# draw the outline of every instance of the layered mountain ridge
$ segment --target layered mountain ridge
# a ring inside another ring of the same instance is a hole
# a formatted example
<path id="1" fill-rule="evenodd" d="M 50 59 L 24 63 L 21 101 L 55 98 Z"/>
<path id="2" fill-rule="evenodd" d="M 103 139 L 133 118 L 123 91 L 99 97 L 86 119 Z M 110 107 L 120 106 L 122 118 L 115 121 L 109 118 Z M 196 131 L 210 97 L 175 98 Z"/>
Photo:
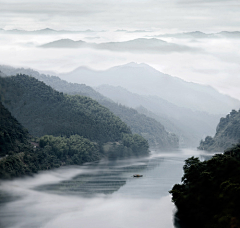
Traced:
<path id="1" fill-rule="evenodd" d="M 179 78 L 164 74 L 146 64 L 129 63 L 124 65 L 113 67 L 109 69 L 101 71 L 97 71 L 90 69 L 81 67 L 71 72 L 58 75 L 68 82 L 85 84 L 94 87 L 100 86 L 104 84 L 114 86 L 120 86 L 134 93 L 141 95 L 146 95 L 157 96 L 165 100 L 178 106 L 214 114 L 222 114 L 226 115 L 230 110 L 240 107 L 240 101 L 229 96 L 220 93 L 211 87 L 185 81 Z"/>
<path id="2" fill-rule="evenodd" d="M 130 109 L 126 107 L 119 105 L 101 95 L 90 87 L 82 84 L 77 84 L 69 83 L 58 78 L 54 76 L 47 76 L 39 73 L 30 69 L 22 69 L 24 68 L 17 69 L 10 67 L 5 66 L 1 66 L 1 69 L 8 75 L 14 75 L 18 73 L 24 73 L 30 75 L 47 84 L 58 91 L 66 93 L 70 95 L 81 95 L 90 97 L 96 100 L 101 104 L 109 109 L 116 115 L 121 118 L 122 121 L 126 122 L 133 132 L 141 135 L 148 140 L 151 147 L 161 149 L 174 148 L 178 147 L 178 138 L 173 134 L 168 133 L 160 123 L 155 120 L 144 115 L 140 114 L 135 110 Z"/>

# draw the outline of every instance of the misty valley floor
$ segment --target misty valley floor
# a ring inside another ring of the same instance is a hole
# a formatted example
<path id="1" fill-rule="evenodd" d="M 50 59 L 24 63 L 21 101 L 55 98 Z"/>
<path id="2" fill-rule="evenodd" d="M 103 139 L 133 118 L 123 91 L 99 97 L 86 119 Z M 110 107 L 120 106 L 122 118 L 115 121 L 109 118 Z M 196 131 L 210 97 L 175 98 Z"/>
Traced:
<path id="1" fill-rule="evenodd" d="M 142 228 L 149 227 L 153 228 L 157 227 L 166 228 L 174 227 L 174 216 L 175 208 L 168 192 L 175 183 L 179 183 L 183 173 L 182 169 L 185 159 L 191 156 L 199 156 L 199 151 L 184 149 L 185 150 L 174 151 L 163 153 L 152 152 L 151 156 L 146 158 L 132 159 L 113 161 L 102 161 L 99 163 L 90 163 L 83 166 L 66 167 L 49 171 L 45 171 L 38 174 L 33 177 L 28 177 L 11 181 L 2 181 L 0 185 L 0 191 L 8 192 L 10 195 L 9 201 L 0 203 L 0 227 L 45 227 L 85 227 L 92 228 L 99 227 L 110 228 L 115 227 Z M 143 178 L 133 178 L 132 176 L 137 173 L 142 174 Z"/>

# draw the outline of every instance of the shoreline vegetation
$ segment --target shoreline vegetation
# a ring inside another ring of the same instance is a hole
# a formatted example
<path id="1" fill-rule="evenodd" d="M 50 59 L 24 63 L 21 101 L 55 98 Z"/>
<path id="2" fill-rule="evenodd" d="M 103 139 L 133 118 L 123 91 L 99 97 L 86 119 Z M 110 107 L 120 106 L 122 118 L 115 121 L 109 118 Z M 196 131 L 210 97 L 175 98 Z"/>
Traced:
<path id="1" fill-rule="evenodd" d="M 102 106 L 90 98 L 77 95 L 72 96 L 57 92 L 48 86 L 34 78 L 24 75 L 19 75 L 11 77 L 0 78 L 0 158 L 0 178 L 12 178 L 35 173 L 39 170 L 44 170 L 59 167 L 63 165 L 80 165 L 86 162 L 98 161 L 102 158 L 114 159 L 131 156 L 144 156 L 149 154 L 149 146 L 147 141 L 142 136 L 132 133 L 128 126 L 106 108 Z"/>
<path id="2" fill-rule="evenodd" d="M 87 162 L 96 162 L 103 158 L 112 159 L 124 158 L 134 156 L 145 156 L 149 154 L 149 148 L 148 141 L 138 134 L 132 134 L 131 130 L 122 120 L 96 101 L 88 97 L 77 95 L 71 95 L 59 92 L 32 77 L 23 74 L 9 77 L 0 77 L 0 179 L 10 179 L 36 173 L 40 170 L 47 170 L 67 165 L 80 165 Z M 201 162 L 198 158 L 192 157 L 186 160 L 183 168 L 184 172 L 181 184 L 175 184 L 170 192 L 172 196 L 172 200 L 177 207 L 176 218 L 181 227 L 199 227 L 213 228 L 240 227 L 240 216 L 238 210 L 240 203 L 240 143 L 226 150 L 223 154 L 216 154 L 211 159 Z M 238 136 L 238 128 L 239 112 L 233 110 L 226 118 L 221 118 L 215 137 L 216 145 L 211 144 L 215 146 L 226 137 L 236 140 Z M 207 138 L 202 142 L 199 147 L 209 145 Z M 225 148 L 226 143 L 220 148 Z"/>
<path id="3" fill-rule="evenodd" d="M 209 160 L 201 162 L 199 158 L 193 157 L 186 160 L 183 168 L 184 172 L 181 184 L 175 184 L 170 192 L 172 195 L 172 199 L 178 210 L 175 215 L 180 227 L 192 227 L 221 228 L 232 227 L 236 228 L 240 227 L 240 216 L 239 212 L 240 198 L 240 144 L 238 144 L 233 147 L 228 149 L 222 154 L 216 154 Z"/>

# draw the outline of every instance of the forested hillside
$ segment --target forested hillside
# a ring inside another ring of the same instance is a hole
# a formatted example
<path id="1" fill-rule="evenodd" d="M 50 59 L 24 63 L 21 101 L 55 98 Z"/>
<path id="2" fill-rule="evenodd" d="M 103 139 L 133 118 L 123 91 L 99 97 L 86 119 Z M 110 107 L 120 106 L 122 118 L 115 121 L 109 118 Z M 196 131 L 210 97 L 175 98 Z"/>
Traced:
<path id="1" fill-rule="evenodd" d="M 98 101 L 102 105 L 106 107 L 128 125 L 133 133 L 138 134 L 142 136 L 148 140 L 150 146 L 158 149 L 175 148 L 179 146 L 179 141 L 177 136 L 166 131 L 162 124 L 151 118 L 139 113 L 135 110 L 115 103 L 109 99 L 103 96 L 90 87 L 83 84 L 69 83 L 57 77 L 53 76 L 47 76 L 43 74 L 40 74 L 36 71 L 30 69 L 18 68 L 16 69 L 12 67 L 5 66 L 1 66 L 2 71 L 4 71 L 6 75 L 14 75 L 20 73 L 28 74 L 34 77 L 55 89 L 60 92 L 66 93 L 70 95 L 81 95 L 90 97 Z"/>
<path id="2" fill-rule="evenodd" d="M 105 100 L 107 101 L 101 101 L 100 103 L 111 110 L 116 116 L 118 116 L 131 128 L 132 132 L 142 135 L 144 138 L 148 140 L 149 144 L 150 145 L 158 149 L 162 149 L 177 148 L 179 145 L 179 141 L 178 137 L 174 134 L 173 133 L 169 133 L 165 130 L 164 126 L 155 120 L 137 112 L 135 109 L 129 108 L 120 104 L 118 104 Z"/>
<path id="3" fill-rule="evenodd" d="M 185 161 L 184 170 L 184 174 L 182 178 L 182 184 L 176 184 L 170 192 L 172 195 L 172 199 L 178 210 L 176 215 L 182 225 L 188 225 L 182 227 L 213 228 L 240 227 L 240 216 L 239 212 L 240 196 L 240 143 L 234 147 L 226 150 L 224 154 L 218 154 L 212 157 L 210 160 L 201 162 L 198 158 L 191 157 Z"/>
<path id="4" fill-rule="evenodd" d="M 77 96 L 71 96 L 65 95 L 54 90 L 50 87 L 32 77 L 24 75 L 19 75 L 12 77 L 0 78 L 1 94 L 1 99 L 4 104 L 21 124 L 28 129 L 30 133 L 34 136 L 52 135 L 56 136 L 65 135 L 67 136 L 77 134 L 88 139 L 103 142 L 122 140 L 122 133 L 131 134 L 130 129 L 119 118 L 115 116 L 106 108 L 100 105 L 95 101 L 90 98 L 76 95 Z"/>
<path id="5" fill-rule="evenodd" d="M 72 95 L 80 95 L 90 97 L 95 100 L 106 99 L 104 96 L 97 92 L 89 86 L 88 86 L 84 84 L 70 83 L 64 80 L 62 80 L 58 77 L 54 76 L 48 76 L 44 74 L 41 74 L 35 70 L 22 68 L 16 68 L 8 66 L 0 65 L 0 71 L 4 72 L 4 76 L 14 76 L 18 74 L 23 74 L 31 76 L 43 82 L 47 85 L 51 86 L 54 89 L 60 92 L 66 93 Z"/>
<path id="6" fill-rule="evenodd" d="M 0 96 L 3 103 L 11 111 L 15 118 L 10 113 L 1 103 L 0 108 L 1 125 L 0 138 L 0 150 L 1 154 L 0 163 L 0 178 L 10 178 L 35 173 L 39 170 L 55 168 L 64 165 L 82 164 L 85 162 L 98 161 L 101 157 L 113 158 L 130 156 L 147 155 L 149 151 L 147 141 L 142 137 L 138 135 L 133 135 L 127 125 L 114 115 L 106 108 L 89 98 L 77 95 L 75 96 L 64 95 L 54 90 L 50 87 L 32 77 L 24 75 L 18 75 L 12 77 L 0 78 Z M 30 131 L 33 136 L 38 136 L 41 138 L 32 138 L 21 124 Z M 35 141 L 30 143 L 30 139 Z M 20 125 L 17 120 L 21 121 Z"/>
<path id="7" fill-rule="evenodd" d="M 202 140 L 198 149 L 202 150 L 211 151 L 223 151 L 226 149 L 239 142 L 240 138 L 240 110 L 238 111 L 232 110 L 225 118 L 221 118 L 216 130 L 216 133 L 214 137 L 208 136 L 206 137 L 204 141 Z"/>
<path id="8" fill-rule="evenodd" d="M 95 143 L 89 141 L 89 140 L 77 135 L 73 135 L 69 137 L 64 137 L 44 136 L 39 139 L 35 139 L 35 142 L 30 143 L 31 137 L 26 130 L 22 126 L 0 102 L 0 174 L 0 178 L 10 178 L 35 173 L 39 170 L 43 170 L 47 169 L 56 168 L 63 165 L 72 165 L 74 164 L 79 165 L 85 162 L 97 161 L 104 155 L 100 153 L 99 146 Z"/>
<path id="9" fill-rule="evenodd" d="M 180 107 L 157 96 L 145 96 L 133 93 L 119 86 L 102 85 L 95 89 L 102 94 L 115 102 L 122 104 L 135 109 L 140 113 L 152 118 L 163 124 L 166 130 L 174 133 L 179 136 L 180 145 L 183 147 L 197 147 L 201 139 L 207 135 L 215 134 L 216 125 L 218 124 L 218 119 L 223 115 L 215 115 L 204 112 L 194 111 L 189 108 Z"/>
<path id="10" fill-rule="evenodd" d="M 0 157 L 10 154 L 17 153 L 23 149 L 24 149 L 25 144 L 29 143 L 28 142 L 28 134 L 27 130 L 22 127 L 14 117 L 12 117 L 11 113 L 7 110 L 5 108 L 0 101 Z"/>

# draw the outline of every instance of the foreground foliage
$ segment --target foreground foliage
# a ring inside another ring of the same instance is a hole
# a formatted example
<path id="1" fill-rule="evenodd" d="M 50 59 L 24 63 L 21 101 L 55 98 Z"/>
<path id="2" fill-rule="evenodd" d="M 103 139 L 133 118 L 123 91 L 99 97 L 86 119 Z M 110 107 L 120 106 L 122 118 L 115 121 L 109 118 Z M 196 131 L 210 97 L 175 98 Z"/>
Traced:
<path id="1" fill-rule="evenodd" d="M 80 165 L 86 162 L 98 161 L 101 157 L 98 150 L 97 146 L 89 140 L 77 135 L 75 135 L 68 138 L 64 137 L 43 136 L 40 140 L 40 147 L 34 148 L 30 143 L 25 145 L 25 148 L 21 152 L 8 155 L 0 160 L 0 178 L 9 178 L 36 173 L 40 170 L 45 170 L 53 168 L 57 168 L 63 165 Z"/>
<path id="2" fill-rule="evenodd" d="M 200 162 L 198 158 L 191 157 L 185 161 L 184 170 L 184 175 L 182 178 L 182 184 L 176 184 L 170 192 L 172 195 L 172 200 L 177 207 L 178 211 L 176 215 L 181 221 L 191 227 L 223 228 L 232 227 L 240 227 L 240 215 L 239 211 L 240 199 L 240 143 L 238 145 L 228 150 L 223 154 L 217 154 L 207 161 Z"/>

